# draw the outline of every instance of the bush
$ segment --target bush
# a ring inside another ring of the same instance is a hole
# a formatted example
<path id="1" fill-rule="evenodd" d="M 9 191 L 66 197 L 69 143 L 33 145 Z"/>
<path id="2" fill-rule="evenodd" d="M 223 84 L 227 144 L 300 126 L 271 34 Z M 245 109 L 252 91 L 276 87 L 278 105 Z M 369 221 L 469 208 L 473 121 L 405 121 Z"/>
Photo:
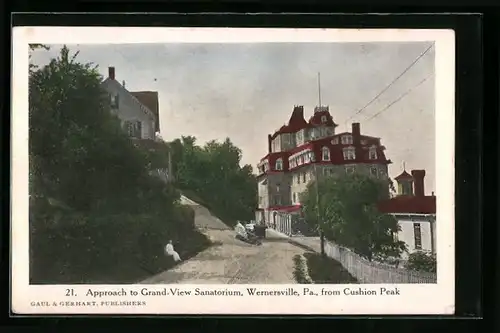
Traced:
<path id="1" fill-rule="evenodd" d="M 407 262 L 405 268 L 410 270 L 419 271 L 430 272 L 435 273 L 437 268 L 436 255 L 432 254 L 421 251 L 417 251 L 410 254 Z"/>
<path id="2" fill-rule="evenodd" d="M 210 243 L 207 237 L 192 228 L 194 221 L 186 219 L 191 215 L 185 208 L 178 210 L 176 215 L 183 220 L 167 220 L 158 214 L 148 214 L 128 215 L 122 214 L 103 216 L 90 216 L 82 217 L 77 214 L 64 216 L 65 224 L 55 226 L 48 226 L 35 220 L 30 222 L 38 227 L 31 228 L 30 247 L 30 284 L 58 284 L 99 283 L 103 284 L 134 283 L 172 267 L 176 264 L 171 257 L 164 255 L 164 248 L 169 240 L 173 241 L 175 249 L 183 259 L 187 259 L 208 247 Z"/>
<path id="3" fill-rule="evenodd" d="M 294 269 L 293 274 L 295 281 L 299 284 L 311 284 L 312 282 L 307 275 L 307 266 L 305 265 L 303 257 L 300 255 L 296 255 L 293 257 L 294 265 Z"/>
<path id="4" fill-rule="evenodd" d="M 339 284 L 358 283 L 356 279 L 337 261 L 328 257 L 324 257 L 317 253 L 309 252 L 304 254 L 306 261 L 309 275 L 313 282 L 317 284 Z"/>

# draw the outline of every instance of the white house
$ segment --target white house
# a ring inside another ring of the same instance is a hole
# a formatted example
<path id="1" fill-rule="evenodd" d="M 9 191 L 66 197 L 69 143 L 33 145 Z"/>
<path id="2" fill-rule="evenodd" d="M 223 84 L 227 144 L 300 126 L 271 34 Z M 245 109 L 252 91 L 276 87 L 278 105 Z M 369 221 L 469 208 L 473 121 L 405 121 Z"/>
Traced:
<path id="1" fill-rule="evenodd" d="M 403 259 L 407 258 L 409 253 L 420 251 L 436 254 L 436 198 L 433 192 L 430 196 L 426 196 L 424 190 L 424 184 L 425 170 L 412 170 L 411 174 L 404 171 L 395 179 L 398 184 L 398 192 L 397 196 L 388 200 L 379 203 L 379 211 L 386 213 L 391 214 L 397 218 L 399 225 L 401 229 L 395 237 L 400 240 L 405 242 L 409 251 L 403 255 Z"/>
<path id="2" fill-rule="evenodd" d="M 123 127 L 131 137 L 139 139 L 155 139 L 155 133 L 159 127 L 158 124 L 157 110 L 152 110 L 137 98 L 134 94 L 130 92 L 121 84 L 115 78 L 115 67 L 108 67 L 108 77 L 103 81 L 102 86 L 104 90 L 108 92 L 111 104 L 112 111 L 116 114 L 121 121 Z"/>

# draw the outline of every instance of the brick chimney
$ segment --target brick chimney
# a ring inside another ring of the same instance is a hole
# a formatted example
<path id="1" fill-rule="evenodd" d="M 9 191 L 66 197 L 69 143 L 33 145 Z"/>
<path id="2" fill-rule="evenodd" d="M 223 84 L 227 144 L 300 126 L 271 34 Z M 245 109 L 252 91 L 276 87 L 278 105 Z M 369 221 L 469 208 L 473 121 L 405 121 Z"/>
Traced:
<path id="1" fill-rule="evenodd" d="M 425 196 L 424 182 L 425 174 L 425 170 L 412 170 L 411 173 L 414 180 L 414 195 L 420 197 Z"/>
<path id="2" fill-rule="evenodd" d="M 353 143 L 355 146 L 359 145 L 361 140 L 360 139 L 361 136 L 360 131 L 360 124 L 358 123 L 353 123 L 352 125 L 352 129 Z"/>
<path id="3" fill-rule="evenodd" d="M 352 130 L 353 144 L 355 148 L 355 152 L 356 156 L 355 155 L 355 160 L 361 160 L 363 152 L 361 148 L 361 143 L 360 124 L 358 123 L 352 123 Z"/>
<path id="4" fill-rule="evenodd" d="M 108 67 L 108 76 L 111 80 L 115 80 L 115 67 Z"/>
<path id="5" fill-rule="evenodd" d="M 272 137 L 269 133 L 268 138 L 268 153 L 271 153 L 272 149 L 271 150 L 272 146 Z"/>

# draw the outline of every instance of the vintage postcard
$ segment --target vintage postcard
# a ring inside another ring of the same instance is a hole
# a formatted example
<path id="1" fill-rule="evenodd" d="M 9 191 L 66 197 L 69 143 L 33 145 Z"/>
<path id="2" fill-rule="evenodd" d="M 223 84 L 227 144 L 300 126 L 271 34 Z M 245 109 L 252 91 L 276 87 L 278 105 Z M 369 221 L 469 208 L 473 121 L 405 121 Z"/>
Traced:
<path id="1" fill-rule="evenodd" d="M 118 28 L 86 27 L 16 27 L 13 31 L 12 188 L 12 311 L 17 314 L 449 314 L 454 312 L 454 250 L 454 143 L 455 47 L 453 30 L 343 29 Z"/>

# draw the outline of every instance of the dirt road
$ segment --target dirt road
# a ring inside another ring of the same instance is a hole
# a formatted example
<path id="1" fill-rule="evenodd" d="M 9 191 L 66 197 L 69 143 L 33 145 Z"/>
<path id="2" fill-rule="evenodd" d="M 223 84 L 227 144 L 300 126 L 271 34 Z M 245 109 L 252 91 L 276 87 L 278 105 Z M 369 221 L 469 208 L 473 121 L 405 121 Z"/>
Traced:
<path id="1" fill-rule="evenodd" d="M 235 233 L 216 217 L 212 216 L 207 209 L 184 197 L 181 203 L 193 206 L 195 213 L 195 224 L 216 244 L 203 252 L 171 269 L 143 281 L 144 284 L 168 284 L 172 283 L 187 284 L 268 284 L 295 283 L 293 276 L 294 263 L 292 258 L 297 254 L 303 254 L 304 250 L 291 244 L 285 239 L 275 236 L 270 236 L 266 238 L 261 246 L 250 245 L 235 239 Z"/>

